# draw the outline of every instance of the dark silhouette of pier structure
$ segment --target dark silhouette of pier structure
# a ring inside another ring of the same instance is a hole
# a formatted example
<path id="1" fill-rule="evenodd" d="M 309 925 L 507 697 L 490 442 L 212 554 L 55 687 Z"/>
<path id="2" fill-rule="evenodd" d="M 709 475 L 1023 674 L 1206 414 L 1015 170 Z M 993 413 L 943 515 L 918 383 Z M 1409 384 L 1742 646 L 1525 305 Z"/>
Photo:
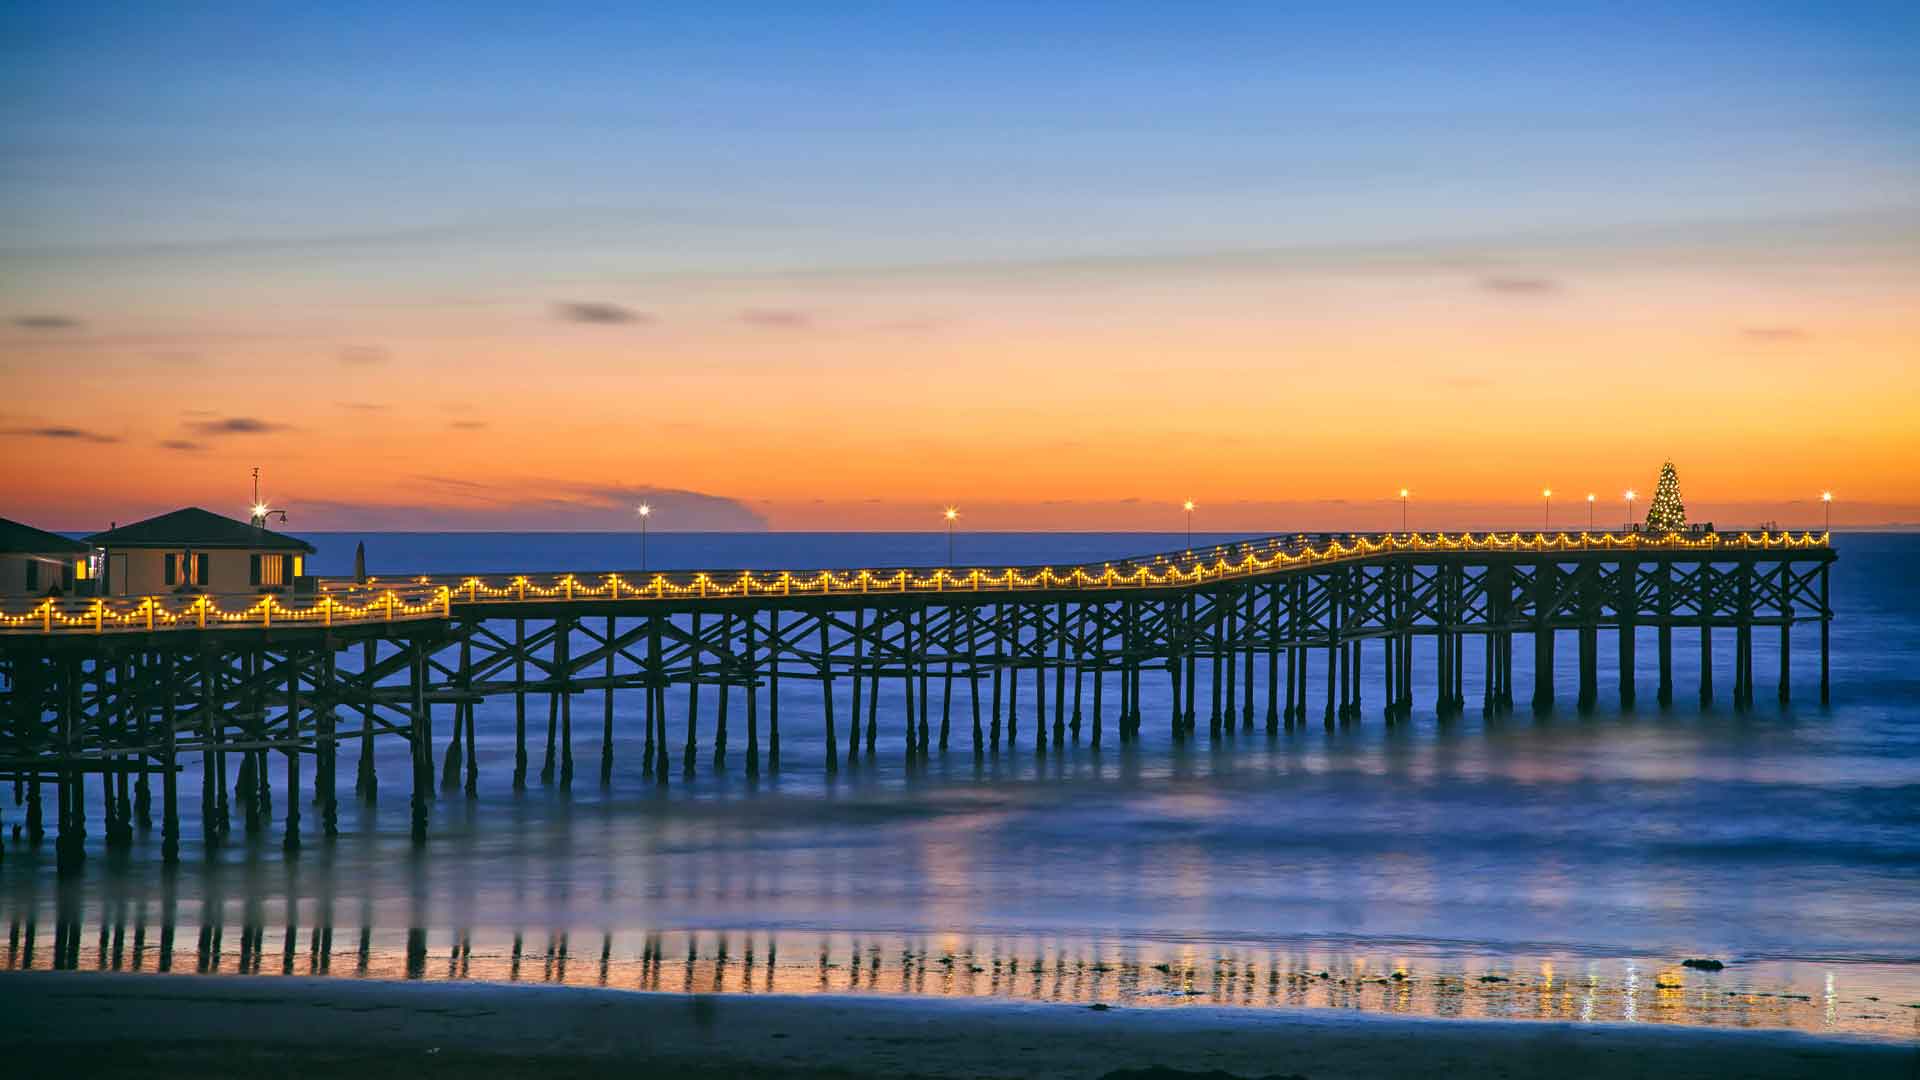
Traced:
<path id="1" fill-rule="evenodd" d="M 879 752 L 883 701 L 891 740 L 913 761 L 936 753 L 1051 753 L 1071 744 L 1132 744 L 1146 724 L 1165 724 L 1173 741 L 1357 722 L 1370 678 L 1387 724 L 1464 712 L 1469 662 L 1480 668 L 1480 709 L 1490 716 L 1513 708 L 1516 637 L 1533 649 L 1531 709 L 1552 710 L 1556 651 L 1569 633 L 1579 656 L 1575 704 L 1589 710 L 1600 694 L 1599 635 L 1617 634 L 1618 698 L 1629 709 L 1638 701 L 1637 631 L 1656 632 L 1658 704 L 1675 702 L 1674 639 L 1692 637 L 1700 650 L 1699 701 L 1714 701 L 1713 633 L 1734 634 L 1733 706 L 1755 702 L 1754 631 L 1767 627 L 1778 642 L 1777 699 L 1789 701 L 1792 632 L 1806 622 L 1818 625 L 1821 703 L 1828 701 L 1831 545 L 1826 534 L 1400 534 L 1274 537 L 1090 566 L 781 573 L 732 571 L 327 579 L 310 595 L 52 600 L 0 615 L 0 782 L 10 782 L 34 843 L 46 833 L 41 791 L 53 788 L 60 867 L 83 863 L 90 791 L 97 790 L 106 847 L 125 848 L 158 817 L 163 859 L 179 859 L 181 762 L 198 757 L 206 840 L 218 843 L 239 803 L 250 831 L 272 826 L 271 765 L 280 765 L 285 848 L 298 849 L 308 808 L 325 836 L 335 835 L 340 744 L 359 748 L 349 797 L 376 798 L 375 742 L 397 740 L 409 747 L 412 837 L 426 839 L 438 745 L 443 788 L 478 792 L 477 703 L 513 700 L 513 786 L 575 783 L 574 726 L 599 718 L 598 781 L 609 782 L 617 754 L 640 753 L 645 775 L 663 786 L 706 769 L 780 770 L 782 730 L 805 724 L 825 737 L 827 772 Z M 1164 680 L 1172 707 L 1147 716 L 1140 692 L 1146 679 Z M 1415 664 L 1433 666 L 1436 700 L 1413 700 Z M 781 691 L 805 680 L 819 688 L 799 714 Z M 641 709 L 615 711 L 615 692 L 640 695 Z"/>

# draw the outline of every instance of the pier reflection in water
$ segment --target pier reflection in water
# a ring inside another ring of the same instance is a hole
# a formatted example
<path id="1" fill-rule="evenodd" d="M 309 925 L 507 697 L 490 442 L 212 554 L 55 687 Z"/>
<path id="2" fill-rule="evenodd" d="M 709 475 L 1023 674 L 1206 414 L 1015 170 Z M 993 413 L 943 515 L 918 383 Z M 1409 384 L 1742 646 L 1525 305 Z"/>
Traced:
<path id="1" fill-rule="evenodd" d="M 1301 942 L 1282 948 L 1001 936 L 726 932 L 482 932 L 254 922 L 175 923 L 141 905 L 113 921 L 71 921 L 56 914 L 51 929 L 30 917 L 9 922 L 7 970 L 93 970 L 171 974 L 229 974 L 524 983 L 696 994 L 819 993 L 992 997 L 1043 1002 L 1351 1009 L 1432 1017 L 1613 1022 L 1644 1021 L 1911 1037 L 1915 1027 L 1905 1010 L 1858 993 L 1813 995 L 1778 989 L 1746 976 L 1724 977 L 1650 962 L 1591 961 L 1464 969 L 1388 953 Z"/>

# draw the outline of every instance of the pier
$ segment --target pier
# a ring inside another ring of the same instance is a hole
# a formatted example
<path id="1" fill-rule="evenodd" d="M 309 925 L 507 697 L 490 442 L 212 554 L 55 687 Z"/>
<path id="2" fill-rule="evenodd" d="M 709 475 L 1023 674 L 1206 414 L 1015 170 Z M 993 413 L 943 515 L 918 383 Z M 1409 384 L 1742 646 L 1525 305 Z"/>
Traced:
<path id="1" fill-rule="evenodd" d="M 319 580 L 313 592 L 26 601 L 0 613 L 0 782 L 11 783 L 34 843 L 52 826 L 61 869 L 82 865 L 92 803 L 110 850 L 159 823 L 163 859 L 179 860 L 182 763 L 198 762 L 204 839 L 217 844 L 238 811 L 250 832 L 277 827 L 289 852 L 310 832 L 333 837 L 339 798 L 378 799 L 382 785 L 404 782 L 414 840 L 424 843 L 438 791 L 478 793 L 477 704 L 511 699 L 515 751 L 510 784 L 574 785 L 578 765 L 608 783 L 618 756 L 639 753 L 645 775 L 662 786 L 705 770 L 778 771 L 783 726 L 824 738 L 828 773 L 884 751 L 921 761 L 936 753 L 1034 753 L 1133 743 L 1148 724 L 1162 724 L 1175 742 L 1357 723 L 1371 709 L 1390 725 L 1465 712 L 1469 670 L 1478 669 L 1479 708 L 1490 715 L 1513 709 L 1516 638 L 1532 648 L 1535 678 L 1522 701 L 1537 713 L 1557 707 L 1556 650 L 1569 634 L 1578 658 L 1572 704 L 1590 710 L 1600 695 L 1599 635 L 1617 634 L 1617 693 L 1624 708 L 1639 701 L 1641 630 L 1656 643 L 1654 700 L 1673 705 L 1675 639 L 1700 648 L 1699 702 L 1714 702 L 1713 633 L 1733 634 L 1732 706 L 1754 705 L 1756 628 L 1778 642 L 1777 699 L 1788 702 L 1795 627 L 1818 627 L 1820 702 L 1828 701 L 1831 540 L 1826 533 L 1517 533 L 1285 535 L 1093 565 L 1052 567 L 457 575 Z M 408 776 L 378 776 L 373 747 L 396 740 L 408 748 Z M 597 758 L 575 763 L 575 725 L 599 728 Z M 1172 705 L 1148 716 L 1140 693 L 1146 679 L 1160 680 Z M 1434 671 L 1435 700 L 1413 700 L 1416 664 Z M 781 708 L 782 687 L 814 683 L 804 709 Z M 358 748 L 355 776 L 338 776 L 340 745 Z M 274 816 L 274 772 L 284 803 Z"/>

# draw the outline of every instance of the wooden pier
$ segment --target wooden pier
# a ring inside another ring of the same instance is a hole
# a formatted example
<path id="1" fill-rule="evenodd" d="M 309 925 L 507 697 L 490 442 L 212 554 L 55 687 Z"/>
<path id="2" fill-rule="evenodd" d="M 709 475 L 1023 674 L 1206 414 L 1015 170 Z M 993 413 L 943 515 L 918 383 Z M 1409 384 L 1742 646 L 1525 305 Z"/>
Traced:
<path id="1" fill-rule="evenodd" d="M 1329 727 L 1359 720 L 1369 679 L 1389 725 L 1428 711 L 1443 719 L 1464 712 L 1469 661 L 1480 669 L 1480 708 L 1489 715 L 1513 708 L 1515 638 L 1533 648 L 1532 710 L 1555 707 L 1555 651 L 1567 631 L 1578 649 L 1576 706 L 1591 709 L 1599 696 L 1599 635 L 1618 635 L 1618 699 L 1630 709 L 1638 699 L 1637 631 L 1655 632 L 1658 704 L 1673 704 L 1675 632 L 1699 645 L 1701 703 L 1714 700 L 1713 631 L 1734 634 L 1733 706 L 1754 704 L 1756 627 L 1778 640 L 1777 698 L 1789 700 L 1792 633 L 1798 624 L 1818 625 L 1821 703 L 1828 701 L 1830 543 L 1826 534 L 1401 534 L 1273 537 L 1091 566 L 786 572 L 426 576 L 363 582 L 325 579 L 313 596 L 177 596 L 43 602 L 0 613 L 0 782 L 11 782 L 33 842 L 45 835 L 42 789 L 54 789 L 57 862 L 64 871 L 83 864 L 91 797 L 97 797 L 106 847 L 123 848 L 158 815 L 163 859 L 179 859 L 182 762 L 198 761 L 204 838 L 216 844 L 239 815 L 250 832 L 274 826 L 272 766 L 279 765 L 284 846 L 297 851 L 306 828 L 332 837 L 342 782 L 335 764 L 342 743 L 359 749 L 351 797 L 376 798 L 375 742 L 406 744 L 412 837 L 425 841 L 440 746 L 441 786 L 478 793 L 477 703 L 513 700 L 514 786 L 575 783 L 574 725 L 599 723 L 597 779 L 609 782 L 617 755 L 639 752 L 645 775 L 661 785 L 706 770 L 778 771 L 783 726 L 805 725 L 824 737 L 826 771 L 879 752 L 883 737 L 913 761 L 937 753 L 1049 752 L 1072 744 L 1132 743 L 1147 723 L 1165 724 L 1172 740 L 1289 730 L 1317 719 Z M 1148 717 L 1140 693 L 1146 679 L 1163 680 L 1171 707 Z M 1436 700 L 1413 701 L 1415 664 L 1433 667 Z M 813 682 L 805 712 L 781 708 L 781 689 Z M 615 710 L 615 692 L 641 697 L 640 710 Z"/>

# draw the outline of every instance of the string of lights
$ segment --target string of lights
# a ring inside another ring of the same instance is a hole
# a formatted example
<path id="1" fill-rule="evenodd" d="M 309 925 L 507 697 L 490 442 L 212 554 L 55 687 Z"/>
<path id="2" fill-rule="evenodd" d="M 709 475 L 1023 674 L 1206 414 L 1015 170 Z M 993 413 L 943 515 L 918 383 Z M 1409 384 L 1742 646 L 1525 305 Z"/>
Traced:
<path id="1" fill-rule="evenodd" d="M 0 633 L 93 633 L 269 627 L 280 624 L 342 624 L 449 618 L 456 606 L 483 602 L 816 597 L 832 595 L 1186 587 L 1211 581 L 1402 552 L 1491 552 L 1536 553 L 1619 550 L 1779 550 L 1829 547 L 1830 533 L 1583 533 L 1410 533 L 1311 538 L 1298 533 L 1216 546 L 1209 553 L 1179 552 L 1085 566 L 831 571 L 701 571 L 647 574 L 639 580 L 620 573 L 491 576 L 427 575 L 395 580 L 323 580 L 319 597 L 295 607 L 277 594 L 225 598 L 245 605 L 227 609 L 216 596 L 45 599 L 26 611 L 0 613 Z"/>

